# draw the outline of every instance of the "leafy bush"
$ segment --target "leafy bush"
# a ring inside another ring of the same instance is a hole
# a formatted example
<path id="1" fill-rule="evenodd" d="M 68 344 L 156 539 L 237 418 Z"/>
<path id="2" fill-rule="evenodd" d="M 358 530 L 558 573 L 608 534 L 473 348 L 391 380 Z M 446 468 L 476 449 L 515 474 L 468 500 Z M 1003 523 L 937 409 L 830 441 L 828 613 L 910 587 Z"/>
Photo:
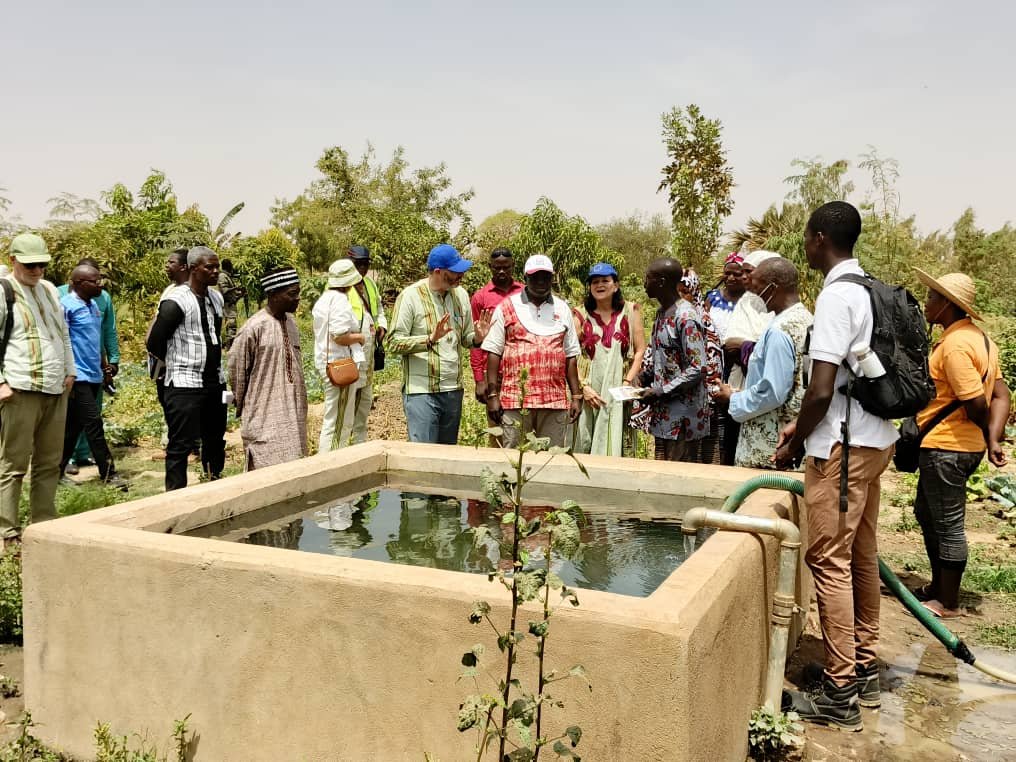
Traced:
<path id="1" fill-rule="evenodd" d="M 1005 382 L 1011 390 L 1016 390 L 1016 319 L 997 315 L 987 316 L 984 322 L 985 330 L 999 348 L 999 358 L 1000 366 Z"/>
<path id="2" fill-rule="evenodd" d="M 20 545 L 13 545 L 4 550 L 3 554 L 0 558 L 0 642 L 20 644 L 23 633 L 22 606 L 21 553 Z"/>
<path id="3" fill-rule="evenodd" d="M 58 515 L 63 516 L 73 515 L 113 505 L 128 499 L 128 495 L 121 491 L 107 486 L 99 482 L 84 482 L 72 487 L 58 489 L 56 497 L 56 506 Z"/>
<path id="4" fill-rule="evenodd" d="M 160 756 L 156 746 L 148 744 L 145 738 L 137 734 L 139 748 L 131 749 L 126 736 L 114 736 L 108 723 L 99 723 L 94 732 L 97 762 L 169 762 L 169 757 L 165 755 Z M 187 724 L 188 716 L 174 723 L 174 752 L 173 762 L 188 762 L 194 738 L 188 739 Z"/>
<path id="5" fill-rule="evenodd" d="M 785 713 L 772 711 L 766 708 L 759 708 L 753 712 L 749 725 L 749 756 L 758 762 L 777 762 L 784 759 L 799 748 L 802 742 L 801 733 L 804 727 L 798 722 L 799 716 L 794 712 Z"/>
<path id="6" fill-rule="evenodd" d="M 18 733 L 16 738 L 0 749 L 0 762 L 72 762 L 68 757 L 47 748 L 37 739 L 30 732 L 34 726 L 30 713 L 26 711 L 16 725 L 10 726 L 17 728 Z"/>
<path id="7" fill-rule="evenodd" d="M 115 380 L 117 391 L 115 395 L 105 397 L 103 414 L 107 439 L 111 446 L 135 446 L 143 439 L 159 439 L 163 423 L 163 413 L 158 401 L 155 383 L 150 379 L 145 362 L 130 362 L 120 365 L 120 371 Z"/>

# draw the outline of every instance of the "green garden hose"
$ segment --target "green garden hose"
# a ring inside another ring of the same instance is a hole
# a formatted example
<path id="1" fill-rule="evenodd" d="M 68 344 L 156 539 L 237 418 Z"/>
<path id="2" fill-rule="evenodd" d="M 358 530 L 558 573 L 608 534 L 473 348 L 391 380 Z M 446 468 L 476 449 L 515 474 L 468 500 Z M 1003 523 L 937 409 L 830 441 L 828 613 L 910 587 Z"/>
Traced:
<path id="1" fill-rule="evenodd" d="M 952 655 L 988 675 L 1002 681 L 1016 684 L 1016 675 L 980 663 L 964 642 L 947 628 L 935 615 L 919 602 L 885 563 L 880 558 L 878 562 L 880 579 L 914 617 L 945 646 Z M 725 501 L 721 511 L 735 513 L 747 497 L 759 489 L 783 490 L 804 497 L 804 483 L 798 479 L 780 474 L 766 474 L 749 479 L 737 488 Z"/>

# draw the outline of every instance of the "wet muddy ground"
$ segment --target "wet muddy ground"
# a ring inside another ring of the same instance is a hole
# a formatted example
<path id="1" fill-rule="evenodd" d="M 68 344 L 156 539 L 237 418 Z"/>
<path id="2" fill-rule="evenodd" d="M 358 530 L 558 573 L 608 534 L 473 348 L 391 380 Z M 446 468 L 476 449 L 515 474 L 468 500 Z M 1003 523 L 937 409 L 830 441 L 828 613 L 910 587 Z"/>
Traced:
<path id="1" fill-rule="evenodd" d="M 817 762 L 838 762 L 846 760 L 945 762 L 1016 762 L 1016 686 L 998 682 L 954 658 L 894 597 L 883 590 L 881 611 L 882 707 L 878 710 L 862 709 L 865 730 L 857 734 L 806 724 L 803 758 Z M 912 507 L 904 480 L 896 473 L 887 473 L 883 481 L 883 503 L 879 535 L 880 553 L 910 589 L 927 581 L 921 532 L 911 523 Z M 1016 597 L 1010 593 L 975 591 L 965 584 L 960 600 L 968 615 L 947 622 L 947 626 L 967 643 L 979 661 L 1016 674 L 1016 651 L 987 645 L 986 627 L 1016 628 Z M 1000 517 L 997 504 L 981 501 L 968 504 L 967 529 L 972 555 L 1003 568 L 1016 563 L 1010 524 Z M 809 617 L 809 627 L 787 669 L 788 683 L 799 685 L 803 663 L 822 661 L 822 646 L 814 610 Z"/>
<path id="2" fill-rule="evenodd" d="M 993 680 L 951 656 L 893 597 L 883 596 L 881 653 L 885 668 L 881 675 L 882 707 L 877 710 L 862 709 L 865 730 L 857 734 L 806 724 L 804 759 L 816 762 L 835 762 L 850 760 L 990 762 L 1016 759 L 1016 688 Z M 802 664 L 822 659 L 821 639 L 809 631 L 804 637 L 787 671 L 789 682 L 799 684 Z M 975 655 L 986 663 L 1016 674 L 1016 654 L 999 649 L 974 645 Z"/>

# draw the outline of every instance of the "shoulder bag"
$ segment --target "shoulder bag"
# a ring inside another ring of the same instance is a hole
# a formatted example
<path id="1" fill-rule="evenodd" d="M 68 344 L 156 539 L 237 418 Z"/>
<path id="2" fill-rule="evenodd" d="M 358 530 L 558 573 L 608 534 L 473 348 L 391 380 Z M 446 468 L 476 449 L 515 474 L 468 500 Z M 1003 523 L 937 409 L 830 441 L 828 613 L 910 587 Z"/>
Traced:
<path id="1" fill-rule="evenodd" d="M 351 385 L 359 379 L 359 369 L 351 356 L 347 356 L 326 362 L 326 375 L 330 383 L 336 387 L 346 387 Z M 326 329 L 328 344 L 332 342 L 330 331 L 330 316 L 332 307 L 330 305 Z"/>

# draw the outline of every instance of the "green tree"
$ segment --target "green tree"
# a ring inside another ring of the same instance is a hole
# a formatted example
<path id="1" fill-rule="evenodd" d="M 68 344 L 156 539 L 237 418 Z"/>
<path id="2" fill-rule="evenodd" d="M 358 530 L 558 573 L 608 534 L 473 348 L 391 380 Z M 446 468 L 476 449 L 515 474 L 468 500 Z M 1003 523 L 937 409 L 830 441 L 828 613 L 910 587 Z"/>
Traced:
<path id="1" fill-rule="evenodd" d="M 434 245 L 452 240 L 452 229 L 463 227 L 469 230 L 470 217 L 464 205 L 474 196 L 472 190 L 454 194 L 444 163 L 411 171 L 402 146 L 396 149 L 388 163 L 377 162 L 373 147 L 369 146 L 359 160 L 353 162 L 345 149 L 335 146 L 325 150 L 316 166 L 322 176 L 292 202 L 279 201 L 273 210 L 273 222 L 294 240 L 304 255 L 304 265 L 313 270 L 325 269 L 330 262 L 344 255 L 349 245 L 356 243 L 369 247 L 378 272 L 381 288 L 396 287 L 425 274 L 426 254 Z"/>
<path id="2" fill-rule="evenodd" d="M 510 241 L 510 246 L 520 263 L 531 254 L 542 253 L 550 257 L 554 264 L 559 287 L 564 295 L 573 299 L 584 292 L 584 280 L 591 265 L 599 261 L 610 262 L 618 268 L 621 264 L 621 256 L 606 247 L 598 232 L 581 216 L 569 216 L 548 198 L 541 197 L 531 212 L 523 218 L 516 233 Z"/>
<path id="3" fill-rule="evenodd" d="M 793 159 L 791 165 L 801 170 L 798 174 L 788 176 L 784 181 L 793 187 L 787 196 L 788 200 L 802 205 L 809 213 L 823 204 L 833 200 L 846 200 L 854 190 L 854 184 L 845 177 L 849 167 L 849 162 L 842 159 L 826 165 L 819 156 L 808 159 Z"/>
<path id="4" fill-rule="evenodd" d="M 618 252 L 622 259 L 621 274 L 641 278 L 652 260 L 669 254 L 671 235 L 670 226 L 662 214 L 649 216 L 639 213 L 633 213 L 627 216 L 616 218 L 597 227 L 597 231 L 608 249 Z"/>
<path id="5" fill-rule="evenodd" d="M 62 222 L 94 222 L 100 217 L 102 210 L 98 202 L 93 199 L 80 197 L 72 193 L 63 192 L 47 200 L 50 205 L 50 225 Z"/>
<path id="6" fill-rule="evenodd" d="M 685 263 L 702 269 L 717 250 L 723 220 L 732 213 L 733 174 L 727 162 L 721 139 L 722 125 L 719 119 L 707 119 L 696 104 L 691 104 L 684 108 L 677 107 L 662 115 L 663 137 L 669 161 L 662 170 L 663 177 L 657 190 L 666 189 L 672 213 L 674 256 Z"/>
<path id="7" fill-rule="evenodd" d="M 845 178 L 850 164 L 843 159 L 826 165 L 818 156 L 810 159 L 793 159 L 791 166 L 801 171 L 786 177 L 784 181 L 790 188 L 781 206 L 771 205 L 760 217 L 748 219 L 744 227 L 733 231 L 728 241 L 732 248 L 748 252 L 762 249 L 777 252 L 797 265 L 800 278 L 799 288 L 805 303 L 813 304 L 822 284 L 822 274 L 809 269 L 804 250 L 804 228 L 811 211 L 829 201 L 846 199 L 853 191 L 854 185 Z"/>
<path id="8" fill-rule="evenodd" d="M 985 235 L 984 231 L 977 227 L 975 214 L 972 208 L 968 207 L 953 225 L 953 250 L 955 267 L 960 271 L 973 275 L 979 272 L 981 268 Z"/>
<path id="9" fill-rule="evenodd" d="M 250 300 L 260 303 L 262 296 L 260 280 L 264 275 L 274 270 L 286 267 L 297 267 L 300 262 L 300 250 L 279 228 L 269 228 L 254 236 L 236 236 L 231 239 L 229 247 L 221 252 L 228 256 L 234 265 L 236 277 Z"/>
<path id="10" fill-rule="evenodd" d="M 488 254 L 494 249 L 499 247 L 508 246 L 512 239 L 517 233 L 525 215 L 513 209 L 505 209 L 487 217 L 476 227 L 474 239 L 475 243 L 484 254 Z"/>

